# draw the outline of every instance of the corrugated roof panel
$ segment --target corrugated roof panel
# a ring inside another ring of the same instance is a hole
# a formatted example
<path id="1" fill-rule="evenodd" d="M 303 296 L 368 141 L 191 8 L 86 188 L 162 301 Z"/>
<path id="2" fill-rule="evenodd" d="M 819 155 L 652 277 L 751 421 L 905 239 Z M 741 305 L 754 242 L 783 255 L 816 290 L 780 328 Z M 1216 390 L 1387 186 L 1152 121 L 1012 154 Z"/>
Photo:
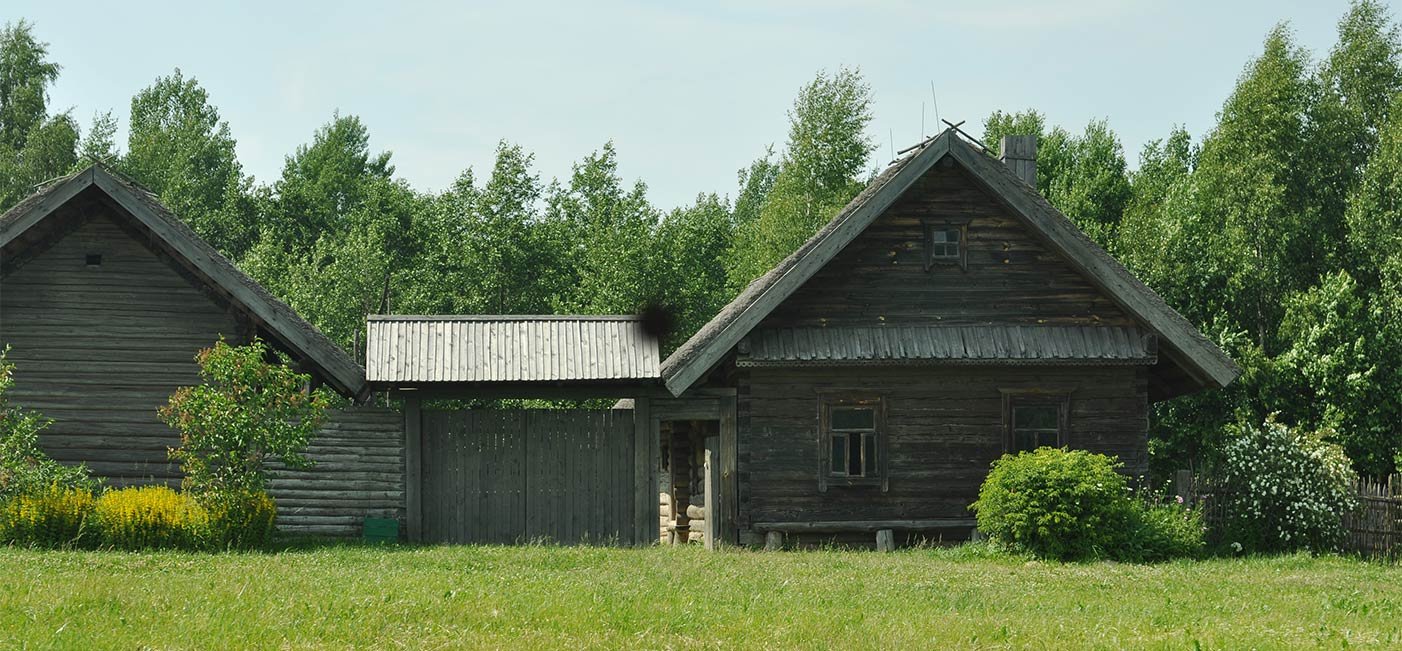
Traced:
<path id="1" fill-rule="evenodd" d="M 659 377 L 660 357 L 657 339 L 644 332 L 637 318 L 582 316 L 465 316 L 459 317 L 371 316 L 367 326 L 367 374 L 369 381 L 386 383 L 491 382 L 557 382 L 603 380 L 651 380 Z"/>
<path id="2" fill-rule="evenodd" d="M 1153 345 L 1134 327 L 1064 326 L 898 326 L 864 327 L 826 326 L 816 327 L 767 329 L 751 333 L 749 354 L 738 357 L 741 365 L 838 362 L 859 363 L 895 362 L 1008 363 L 1115 363 L 1151 364 L 1158 360 Z"/>

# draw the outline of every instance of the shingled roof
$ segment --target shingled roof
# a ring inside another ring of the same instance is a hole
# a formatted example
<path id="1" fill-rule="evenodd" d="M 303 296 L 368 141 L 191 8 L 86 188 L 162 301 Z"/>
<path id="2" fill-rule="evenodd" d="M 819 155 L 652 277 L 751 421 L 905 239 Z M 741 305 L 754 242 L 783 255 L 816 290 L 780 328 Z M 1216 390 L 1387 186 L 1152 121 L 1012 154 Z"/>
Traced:
<path id="1" fill-rule="evenodd" d="M 342 394 L 354 398 L 364 398 L 366 391 L 365 372 L 355 361 L 314 326 L 240 270 L 229 260 L 197 235 L 151 193 L 133 181 L 96 163 L 79 172 L 54 180 L 0 216 L 0 250 L 25 246 L 22 236 L 84 192 L 101 192 L 108 199 L 107 203 L 139 224 L 166 250 L 252 319 L 279 344 L 310 365 L 317 375 Z"/>
<path id="2" fill-rule="evenodd" d="M 1228 356 L 1092 240 L 1005 165 L 965 142 L 951 129 L 927 141 L 890 165 L 836 216 L 792 254 L 750 285 L 662 363 L 662 378 L 670 392 L 679 396 L 705 378 L 759 323 L 879 217 L 937 162 L 947 157 L 969 172 L 981 187 L 1026 223 L 1031 231 L 1135 319 L 1160 340 L 1163 356 L 1178 366 L 1199 386 L 1226 386 L 1241 372 Z"/>

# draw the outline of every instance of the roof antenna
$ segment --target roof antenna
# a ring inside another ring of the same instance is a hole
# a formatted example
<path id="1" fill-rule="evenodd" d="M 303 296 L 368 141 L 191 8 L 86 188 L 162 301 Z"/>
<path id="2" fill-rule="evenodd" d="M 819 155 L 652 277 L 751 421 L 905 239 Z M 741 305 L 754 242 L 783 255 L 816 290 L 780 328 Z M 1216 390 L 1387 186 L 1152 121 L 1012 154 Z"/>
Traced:
<path id="1" fill-rule="evenodd" d="M 926 138 L 925 120 L 926 106 L 922 100 L 921 128 L 921 138 L 922 140 Z"/>
<path id="2" fill-rule="evenodd" d="M 935 91 L 935 87 L 931 79 L 930 84 L 934 109 L 935 115 L 937 122 L 940 121 L 937 98 Z"/>
<path id="3" fill-rule="evenodd" d="M 894 160 L 896 156 L 894 146 L 894 131 L 891 127 L 889 136 L 890 140 L 890 147 L 892 154 L 892 159 Z"/>

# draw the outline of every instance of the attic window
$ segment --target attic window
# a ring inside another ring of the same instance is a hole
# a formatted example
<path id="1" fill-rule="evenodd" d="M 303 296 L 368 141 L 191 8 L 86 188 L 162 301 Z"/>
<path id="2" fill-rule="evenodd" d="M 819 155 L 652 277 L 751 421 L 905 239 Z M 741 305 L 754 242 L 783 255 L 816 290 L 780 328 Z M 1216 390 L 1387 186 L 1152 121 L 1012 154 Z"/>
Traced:
<path id="1" fill-rule="evenodd" d="M 967 269 L 967 221 L 958 220 L 932 220 L 924 223 L 924 249 L 925 267 L 927 271 L 937 265 L 956 265 L 963 269 Z"/>
<path id="2" fill-rule="evenodd" d="M 101 254 L 95 253 L 90 253 L 85 255 L 85 266 L 91 269 L 98 268 L 102 265 L 103 257 Z"/>

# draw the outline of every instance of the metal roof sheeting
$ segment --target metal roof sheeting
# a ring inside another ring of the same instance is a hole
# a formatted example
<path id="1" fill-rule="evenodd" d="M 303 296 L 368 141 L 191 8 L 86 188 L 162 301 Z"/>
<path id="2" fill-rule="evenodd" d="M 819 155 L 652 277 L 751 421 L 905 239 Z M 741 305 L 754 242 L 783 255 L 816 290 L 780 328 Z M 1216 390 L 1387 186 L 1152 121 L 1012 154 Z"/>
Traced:
<path id="1" fill-rule="evenodd" d="M 371 316 L 368 322 L 367 353 L 367 379 L 371 382 L 410 384 L 480 382 L 544 382 L 653 380 L 660 376 L 660 357 L 657 339 L 644 332 L 637 317 L 609 316 Z"/>
<path id="2" fill-rule="evenodd" d="M 1144 336 L 1134 327 L 1058 326 L 906 326 L 842 327 L 767 328 L 750 334 L 748 355 L 742 345 L 737 364 L 746 366 L 815 363 L 977 363 L 1000 364 L 1154 364 L 1157 359 L 1157 346 L 1154 336 Z"/>

